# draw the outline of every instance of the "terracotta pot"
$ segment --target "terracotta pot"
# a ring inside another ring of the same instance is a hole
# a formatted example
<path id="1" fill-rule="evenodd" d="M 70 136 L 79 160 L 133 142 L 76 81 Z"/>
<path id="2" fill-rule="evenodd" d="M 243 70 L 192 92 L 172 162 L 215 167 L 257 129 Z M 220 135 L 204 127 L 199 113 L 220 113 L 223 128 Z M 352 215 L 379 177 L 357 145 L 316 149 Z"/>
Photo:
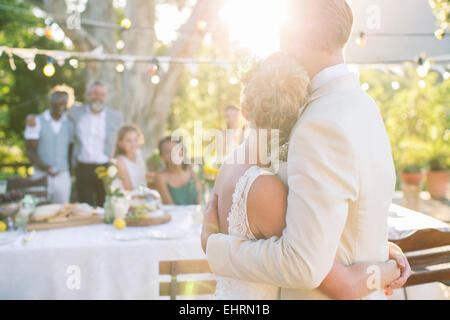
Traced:
<path id="1" fill-rule="evenodd" d="M 402 182 L 409 185 L 420 185 L 423 180 L 425 175 L 423 172 L 419 173 L 408 173 L 402 172 L 401 175 Z"/>
<path id="2" fill-rule="evenodd" d="M 430 194 L 432 198 L 439 199 L 444 199 L 446 198 L 446 194 L 448 181 L 448 175 L 449 177 L 448 171 L 444 170 L 440 171 L 429 171 L 427 174 L 427 185 L 428 191 Z"/>

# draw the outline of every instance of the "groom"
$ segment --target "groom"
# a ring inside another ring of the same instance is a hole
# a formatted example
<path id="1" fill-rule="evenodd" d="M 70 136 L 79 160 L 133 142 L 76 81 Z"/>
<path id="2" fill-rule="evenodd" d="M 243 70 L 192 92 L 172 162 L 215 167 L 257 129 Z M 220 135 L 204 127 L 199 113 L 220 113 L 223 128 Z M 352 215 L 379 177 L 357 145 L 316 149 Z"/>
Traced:
<path id="1" fill-rule="evenodd" d="M 359 262 L 384 262 L 390 257 L 398 260 L 403 276 L 395 282 L 394 287 L 402 287 L 410 273 L 409 265 L 399 249 L 393 245 L 387 245 L 387 217 L 395 185 L 395 173 L 389 141 L 382 119 L 374 102 L 360 87 L 358 76 L 351 73 L 344 62 L 343 49 L 351 35 L 353 16 L 351 9 L 345 0 L 290 0 L 287 12 L 291 15 L 282 35 L 282 50 L 296 56 L 307 70 L 312 80 L 312 94 L 307 104 L 302 108 L 298 122 L 291 136 L 288 159 L 288 179 L 289 189 L 286 227 L 281 238 L 274 237 L 268 240 L 248 241 L 222 234 L 214 234 L 208 223 L 216 224 L 217 205 L 213 199 L 206 213 L 202 240 L 211 269 L 216 275 L 281 286 L 281 299 L 327 299 L 317 288 L 328 274 L 336 257 L 348 265 Z M 369 295 L 368 299 L 385 299 L 383 291 L 379 290 Z"/>

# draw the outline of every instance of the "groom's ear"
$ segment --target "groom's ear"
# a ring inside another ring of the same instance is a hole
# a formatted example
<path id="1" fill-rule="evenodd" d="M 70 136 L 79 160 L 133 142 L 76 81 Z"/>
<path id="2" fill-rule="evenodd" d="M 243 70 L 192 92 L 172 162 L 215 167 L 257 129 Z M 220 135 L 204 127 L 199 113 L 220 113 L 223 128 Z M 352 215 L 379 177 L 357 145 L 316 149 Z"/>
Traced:
<path id="1" fill-rule="evenodd" d="M 241 110 L 242 115 L 246 121 L 249 121 L 249 117 L 247 112 L 243 107 Z"/>

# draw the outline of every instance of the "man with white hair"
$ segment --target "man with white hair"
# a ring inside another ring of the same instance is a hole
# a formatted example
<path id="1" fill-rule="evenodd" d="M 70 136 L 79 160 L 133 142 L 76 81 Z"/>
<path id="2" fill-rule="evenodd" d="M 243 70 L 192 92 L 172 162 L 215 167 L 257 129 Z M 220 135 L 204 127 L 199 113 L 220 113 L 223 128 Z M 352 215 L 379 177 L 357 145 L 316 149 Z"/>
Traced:
<path id="1" fill-rule="evenodd" d="M 95 81 L 88 87 L 87 94 L 87 103 L 83 106 L 78 106 L 71 108 L 68 117 L 72 120 L 74 127 L 74 146 L 72 160 L 75 170 L 78 199 L 79 202 L 88 203 L 93 206 L 103 206 L 105 199 L 105 191 L 103 183 L 97 176 L 95 172 L 96 168 L 100 166 L 108 166 L 114 151 L 115 141 L 119 130 L 123 123 L 123 117 L 121 112 L 112 109 L 106 106 L 107 90 L 106 86 L 100 81 Z"/>
<path id="2" fill-rule="evenodd" d="M 345 63 L 343 49 L 351 35 L 353 20 L 352 10 L 345 0 L 289 0 L 287 8 L 288 20 L 282 33 L 281 50 L 296 57 L 306 69 L 312 81 L 312 94 L 301 111 L 289 143 L 288 166 L 288 206 L 286 216 L 286 228 L 280 238 L 274 237 L 266 240 L 252 241 L 223 234 L 215 234 L 214 226 L 218 225 L 217 216 L 217 198 L 211 201 L 205 214 L 202 242 L 212 271 L 219 276 L 275 285 L 281 288 L 281 299 L 328 299 L 326 295 L 317 289 L 330 272 L 336 257 L 346 265 L 362 262 L 381 262 L 396 256 L 403 275 L 392 286 L 397 288 L 404 284 L 410 273 L 409 265 L 396 246 L 387 242 L 387 217 L 395 186 L 395 172 L 389 140 L 376 104 L 360 87 L 358 76 L 351 73 Z M 385 294 L 379 289 L 366 298 L 373 299 L 385 299 Z"/>

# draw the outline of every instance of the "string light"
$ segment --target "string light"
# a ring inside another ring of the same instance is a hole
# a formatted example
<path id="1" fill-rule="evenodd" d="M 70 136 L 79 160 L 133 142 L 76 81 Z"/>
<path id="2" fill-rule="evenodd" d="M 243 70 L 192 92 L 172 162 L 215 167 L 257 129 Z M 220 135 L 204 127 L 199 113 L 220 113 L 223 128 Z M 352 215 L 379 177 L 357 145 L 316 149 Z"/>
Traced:
<path id="1" fill-rule="evenodd" d="M 27 63 L 27 67 L 30 71 L 34 71 L 36 68 L 36 63 L 33 61 L 31 61 Z"/>
<path id="2" fill-rule="evenodd" d="M 436 30 L 434 34 L 437 39 L 442 40 L 445 35 L 445 30 L 442 28 L 440 28 Z"/>
<path id="3" fill-rule="evenodd" d="M 235 85 L 239 83 L 239 79 L 235 77 L 230 77 L 229 81 L 231 85 Z"/>
<path id="4" fill-rule="evenodd" d="M 161 83 L 160 82 L 160 77 L 157 75 L 153 75 L 151 78 L 151 82 L 156 85 L 157 84 Z"/>
<path id="5" fill-rule="evenodd" d="M 190 85 L 194 87 L 197 87 L 199 84 L 199 80 L 196 78 L 192 78 L 190 82 Z"/>
<path id="6" fill-rule="evenodd" d="M 48 39 L 52 39 L 53 37 L 53 30 L 51 26 L 51 23 L 50 25 L 46 27 L 45 31 L 45 35 Z"/>
<path id="7" fill-rule="evenodd" d="M 356 44 L 360 47 L 364 47 L 366 44 L 365 34 L 362 31 L 359 35 L 359 36 L 356 41 Z"/>
<path id="8" fill-rule="evenodd" d="M 392 87 L 394 90 L 398 90 L 400 87 L 400 85 L 398 81 L 393 81 L 392 83 Z"/>
<path id="9" fill-rule="evenodd" d="M 421 77 L 426 77 L 426 76 L 428 73 L 431 66 L 430 62 L 424 58 L 423 57 L 419 57 L 417 60 L 418 66 L 416 70 L 417 74 Z"/>
<path id="10" fill-rule="evenodd" d="M 158 66 L 155 64 L 151 63 L 148 69 L 149 74 L 154 75 L 156 74 L 158 70 Z"/>
<path id="11" fill-rule="evenodd" d="M 125 46 L 125 42 L 122 40 L 118 40 L 116 43 L 116 47 L 118 50 L 122 50 Z"/>
<path id="12" fill-rule="evenodd" d="M 370 87 L 368 83 L 367 84 L 366 82 L 362 84 L 361 87 L 364 91 L 368 91 Z"/>
<path id="13" fill-rule="evenodd" d="M 132 23 L 130 19 L 126 18 L 123 18 L 120 23 L 120 24 L 122 28 L 127 29 L 131 28 Z"/>
<path id="14" fill-rule="evenodd" d="M 424 88 L 426 87 L 426 82 L 424 80 L 420 80 L 418 83 L 419 87 L 423 89 Z"/>
<path id="15" fill-rule="evenodd" d="M 47 59 L 47 64 L 44 66 L 43 71 L 44 75 L 47 77 L 52 77 L 55 73 L 55 68 L 53 62 L 53 58 L 49 57 Z"/>
<path id="16" fill-rule="evenodd" d="M 78 60 L 76 59 L 71 59 L 70 58 L 69 63 L 74 69 L 77 69 L 79 65 Z"/>
<path id="17" fill-rule="evenodd" d="M 199 31 L 203 31 L 205 30 L 207 26 L 207 22 L 204 20 L 198 20 L 196 24 L 196 26 Z"/>
<path id="18" fill-rule="evenodd" d="M 120 63 L 116 65 L 116 70 L 118 73 L 122 73 L 125 69 L 125 68 L 124 64 Z"/>

